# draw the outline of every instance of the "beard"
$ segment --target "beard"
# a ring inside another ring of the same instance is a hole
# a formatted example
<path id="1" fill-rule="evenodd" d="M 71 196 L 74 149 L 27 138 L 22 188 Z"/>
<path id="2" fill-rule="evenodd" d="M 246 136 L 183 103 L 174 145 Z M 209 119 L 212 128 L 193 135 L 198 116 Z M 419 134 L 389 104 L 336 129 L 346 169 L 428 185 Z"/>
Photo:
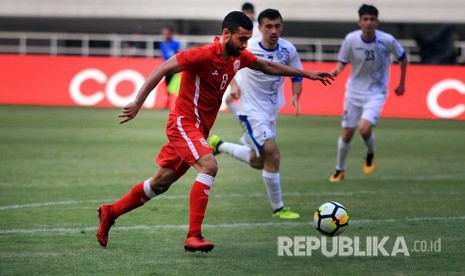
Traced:
<path id="1" fill-rule="evenodd" d="M 228 54 L 234 57 L 238 57 L 241 53 L 241 51 L 236 48 L 235 47 L 231 40 L 229 40 L 226 44 L 226 50 Z"/>

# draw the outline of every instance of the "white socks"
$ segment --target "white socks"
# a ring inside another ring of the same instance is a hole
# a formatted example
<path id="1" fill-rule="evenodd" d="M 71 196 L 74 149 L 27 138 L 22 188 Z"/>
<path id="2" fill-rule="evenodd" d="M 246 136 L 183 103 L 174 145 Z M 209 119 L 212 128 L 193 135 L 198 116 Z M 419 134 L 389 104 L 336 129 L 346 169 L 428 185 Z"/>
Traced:
<path id="1" fill-rule="evenodd" d="M 281 209 L 283 206 L 282 196 L 280 182 L 280 172 L 275 173 L 267 172 L 263 170 L 262 173 L 262 177 L 268 196 L 271 205 L 273 210 Z M 223 153 L 225 153 L 245 163 L 250 164 L 250 156 L 252 151 L 249 147 L 242 145 L 232 143 L 228 142 L 223 142 L 218 146 L 218 150 Z"/>
<path id="2" fill-rule="evenodd" d="M 228 154 L 237 159 L 248 164 L 250 163 L 250 159 L 251 151 L 252 151 L 249 147 L 242 145 L 232 143 L 228 142 L 222 142 L 218 147 L 218 151 L 224 153 Z"/>
<path id="3" fill-rule="evenodd" d="M 275 173 L 267 172 L 263 170 L 262 172 L 262 176 L 269 199 L 271 205 L 273 210 L 277 210 L 283 207 L 282 195 L 281 191 L 280 182 L 280 174 L 279 172 Z"/>
<path id="4" fill-rule="evenodd" d="M 150 180 L 153 178 L 148 178 L 150 179 L 145 180 L 143 186 L 144 192 L 148 199 L 151 199 L 158 195 L 152 190 L 150 184 Z"/>
<path id="5" fill-rule="evenodd" d="M 376 150 L 375 145 L 376 144 L 375 135 L 373 131 L 369 139 L 368 140 L 364 140 L 366 146 L 367 152 L 367 154 L 373 154 L 375 151 Z"/>
<path id="6" fill-rule="evenodd" d="M 336 166 L 336 170 L 345 170 L 345 163 L 346 159 L 349 154 L 351 147 L 351 142 L 347 143 L 343 142 L 342 137 L 339 137 L 338 142 L 337 159 Z M 376 148 L 375 146 L 376 144 L 375 135 L 373 131 L 369 139 L 367 140 L 361 139 L 364 141 L 366 148 L 367 154 L 371 154 L 375 152 Z"/>
<path id="7" fill-rule="evenodd" d="M 348 143 L 343 142 L 342 137 L 339 137 L 338 141 L 337 160 L 336 166 L 336 170 L 340 170 L 344 171 L 345 169 L 345 163 L 346 159 L 349 154 L 351 148 L 351 144 L 350 142 Z"/>

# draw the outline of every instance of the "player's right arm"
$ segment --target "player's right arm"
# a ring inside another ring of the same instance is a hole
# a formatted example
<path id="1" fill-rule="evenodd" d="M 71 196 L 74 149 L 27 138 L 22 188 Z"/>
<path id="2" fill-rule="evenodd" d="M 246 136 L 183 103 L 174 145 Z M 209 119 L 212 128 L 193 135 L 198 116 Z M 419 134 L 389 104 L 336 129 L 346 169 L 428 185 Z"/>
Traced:
<path id="1" fill-rule="evenodd" d="M 348 64 L 350 60 L 350 53 L 351 49 L 350 45 L 352 44 L 353 38 L 352 40 L 353 34 L 354 33 L 349 33 L 344 39 L 339 50 L 338 54 L 336 67 L 333 69 L 332 73 L 335 77 L 339 75 L 343 71 L 346 66 L 347 62 Z"/>
<path id="2" fill-rule="evenodd" d="M 124 107 L 122 113 L 118 116 L 123 119 L 121 119 L 120 124 L 126 123 L 136 117 L 136 115 L 150 93 L 159 83 L 165 75 L 171 75 L 177 73 L 181 71 L 181 69 L 176 56 L 173 56 L 158 67 L 151 72 L 140 89 L 134 101 L 129 103 Z"/>
<path id="3" fill-rule="evenodd" d="M 241 94 L 241 91 L 239 86 L 236 80 L 233 78 L 230 83 L 230 94 L 232 99 L 239 99 Z"/>

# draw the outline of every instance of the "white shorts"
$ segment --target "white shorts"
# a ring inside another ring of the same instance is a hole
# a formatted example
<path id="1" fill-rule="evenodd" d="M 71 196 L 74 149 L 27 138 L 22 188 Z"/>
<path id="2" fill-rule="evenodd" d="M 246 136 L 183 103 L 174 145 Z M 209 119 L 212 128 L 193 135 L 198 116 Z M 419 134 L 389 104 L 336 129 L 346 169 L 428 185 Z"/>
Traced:
<path id="1" fill-rule="evenodd" d="M 265 142 L 269 139 L 276 139 L 276 129 L 277 131 L 276 121 L 266 121 L 248 117 L 249 116 L 243 115 L 239 115 L 239 119 L 243 128 L 244 132 L 243 136 L 241 138 L 241 142 L 255 151 L 257 155 L 260 155 L 260 151 Z"/>
<path id="2" fill-rule="evenodd" d="M 386 95 L 382 94 L 364 98 L 366 99 L 354 98 L 346 96 L 344 103 L 344 112 L 341 124 L 342 128 L 354 128 L 358 127 L 360 120 L 363 119 L 368 121 L 372 124 L 376 126 L 378 120 L 386 99 Z"/>

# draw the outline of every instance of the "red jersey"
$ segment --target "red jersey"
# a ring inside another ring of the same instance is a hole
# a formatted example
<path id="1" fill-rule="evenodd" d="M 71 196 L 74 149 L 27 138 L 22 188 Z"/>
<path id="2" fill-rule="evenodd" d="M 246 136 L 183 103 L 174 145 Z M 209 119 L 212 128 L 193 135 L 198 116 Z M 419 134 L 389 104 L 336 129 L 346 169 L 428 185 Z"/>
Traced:
<path id="1" fill-rule="evenodd" d="M 213 43 L 183 51 L 175 55 L 182 71 L 181 78 L 180 89 L 173 114 L 178 116 L 182 116 L 186 119 L 191 120 L 207 137 L 215 120 L 222 102 L 223 95 L 230 82 L 239 70 L 256 62 L 258 58 L 247 50 L 243 50 L 238 57 L 231 57 L 227 60 L 223 60 L 220 42 L 217 36 Z"/>

